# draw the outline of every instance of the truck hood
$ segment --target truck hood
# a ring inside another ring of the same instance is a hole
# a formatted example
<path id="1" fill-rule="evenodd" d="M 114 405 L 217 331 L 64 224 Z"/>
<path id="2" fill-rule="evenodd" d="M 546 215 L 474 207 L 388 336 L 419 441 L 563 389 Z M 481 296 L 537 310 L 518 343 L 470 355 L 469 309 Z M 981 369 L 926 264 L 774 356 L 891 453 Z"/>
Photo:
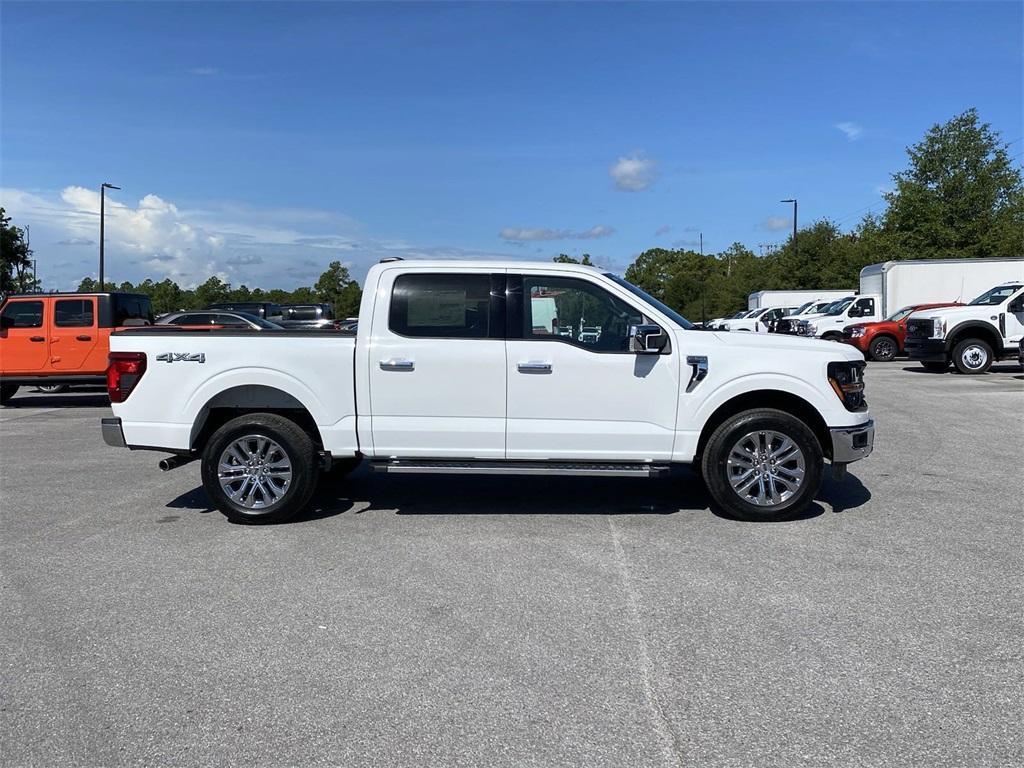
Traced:
<path id="1" fill-rule="evenodd" d="M 1000 312 L 1005 311 L 1001 305 L 986 306 L 982 305 L 966 305 L 955 307 L 939 308 L 924 310 L 912 314 L 906 319 L 940 318 L 954 321 L 960 319 L 982 318 L 987 319 Z"/>
<path id="2" fill-rule="evenodd" d="M 862 353 L 853 346 L 830 341 L 779 334 L 734 333 L 711 331 L 716 338 L 728 347 L 755 349 L 766 351 L 776 351 L 788 354 L 801 352 L 823 354 L 835 360 L 862 361 L 864 358 Z"/>

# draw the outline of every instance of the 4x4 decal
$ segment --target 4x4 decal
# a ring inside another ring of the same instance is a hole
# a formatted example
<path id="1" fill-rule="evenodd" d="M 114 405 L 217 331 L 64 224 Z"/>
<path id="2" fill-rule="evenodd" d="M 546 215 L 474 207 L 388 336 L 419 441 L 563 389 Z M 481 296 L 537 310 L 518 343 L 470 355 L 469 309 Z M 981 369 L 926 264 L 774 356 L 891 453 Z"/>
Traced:
<path id="1" fill-rule="evenodd" d="M 178 361 L 206 363 L 205 353 L 176 353 L 168 352 L 156 356 L 156 360 L 164 362 L 171 363 Z"/>

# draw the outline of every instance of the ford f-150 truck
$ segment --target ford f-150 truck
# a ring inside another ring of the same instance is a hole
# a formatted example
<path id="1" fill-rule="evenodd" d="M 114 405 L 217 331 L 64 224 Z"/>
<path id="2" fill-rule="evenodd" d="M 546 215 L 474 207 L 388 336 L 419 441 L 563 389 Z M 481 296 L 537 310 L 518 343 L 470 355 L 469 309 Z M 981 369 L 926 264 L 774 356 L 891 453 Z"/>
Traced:
<path id="1" fill-rule="evenodd" d="M 776 336 L 702 332 L 673 310 L 617 276 L 581 265 L 390 260 L 373 266 L 367 275 L 356 336 L 306 331 L 185 330 L 161 333 L 142 328 L 114 334 L 107 382 L 115 417 L 102 421 L 107 444 L 170 452 L 165 469 L 199 458 L 204 486 L 213 502 L 232 520 L 283 521 L 309 502 L 321 470 L 349 471 L 365 457 L 374 469 L 392 473 L 477 473 L 647 477 L 664 474 L 678 463 L 697 466 L 717 506 L 744 520 L 779 520 L 799 514 L 815 497 L 828 459 L 838 471 L 872 452 L 874 429 L 864 397 L 862 353 L 848 346 Z"/>
<path id="2" fill-rule="evenodd" d="M 1013 356 L 1024 333 L 1024 281 L 1012 281 L 995 286 L 964 306 L 935 309 L 914 313 L 907 321 L 906 351 L 911 359 L 919 360 L 926 369 L 935 372 L 945 372 L 951 362 L 961 374 L 978 374 L 986 372 L 995 360 Z"/>

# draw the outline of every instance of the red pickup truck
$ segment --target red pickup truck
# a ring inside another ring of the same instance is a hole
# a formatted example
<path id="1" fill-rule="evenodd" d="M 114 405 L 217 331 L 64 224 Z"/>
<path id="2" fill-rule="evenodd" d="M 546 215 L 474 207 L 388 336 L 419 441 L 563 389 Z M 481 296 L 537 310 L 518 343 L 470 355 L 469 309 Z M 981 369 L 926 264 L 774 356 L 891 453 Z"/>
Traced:
<path id="1" fill-rule="evenodd" d="M 898 354 L 904 351 L 906 335 L 906 318 L 915 312 L 928 309 L 961 305 L 956 302 L 943 302 L 908 306 L 901 309 L 889 317 L 881 321 L 848 325 L 843 330 L 841 340 L 858 348 L 869 359 L 880 361 L 891 361 Z"/>
<path id="2" fill-rule="evenodd" d="M 74 384 L 104 384 L 108 358 L 110 333 L 118 327 L 149 325 L 153 323 L 153 314 L 149 296 L 124 293 L 76 293 L 42 294 L 12 294 L 0 306 L 0 404 L 6 404 L 21 386 L 51 387 Z"/>

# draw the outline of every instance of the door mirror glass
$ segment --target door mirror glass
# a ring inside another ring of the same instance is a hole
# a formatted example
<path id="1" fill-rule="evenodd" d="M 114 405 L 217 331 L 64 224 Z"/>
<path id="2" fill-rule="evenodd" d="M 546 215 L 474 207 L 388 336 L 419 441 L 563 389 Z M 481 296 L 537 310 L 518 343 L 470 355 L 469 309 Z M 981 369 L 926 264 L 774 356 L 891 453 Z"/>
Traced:
<path id="1" fill-rule="evenodd" d="M 668 341 L 668 336 L 661 327 L 656 324 L 651 324 L 630 325 L 630 340 L 629 347 L 630 351 L 639 354 L 659 354 L 666 348 Z"/>

